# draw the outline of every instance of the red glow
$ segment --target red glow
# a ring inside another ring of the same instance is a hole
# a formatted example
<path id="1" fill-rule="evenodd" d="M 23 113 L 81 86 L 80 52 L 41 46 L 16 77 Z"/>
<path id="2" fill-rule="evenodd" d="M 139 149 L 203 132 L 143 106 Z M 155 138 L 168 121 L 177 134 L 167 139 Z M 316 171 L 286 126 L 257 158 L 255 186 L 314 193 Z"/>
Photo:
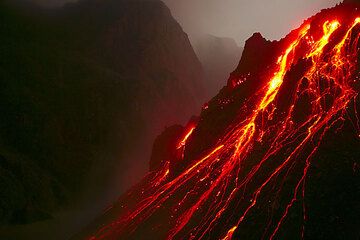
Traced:
<path id="1" fill-rule="evenodd" d="M 284 207 L 280 217 L 269 222 L 269 227 L 261 231 L 272 240 L 277 234 L 294 203 L 305 197 L 305 182 L 311 162 L 326 132 L 337 123 L 343 121 L 347 107 L 359 94 L 349 84 L 353 79 L 358 52 L 357 47 L 360 34 L 353 38 L 354 30 L 360 22 L 360 18 L 353 18 L 351 25 L 338 19 L 330 19 L 324 22 L 321 29 L 321 36 L 317 39 L 310 35 L 311 26 L 307 23 L 298 30 L 296 36 L 284 49 L 266 84 L 255 94 L 257 101 L 254 106 L 245 102 L 246 107 L 251 108 L 253 112 L 239 122 L 235 122 L 213 148 L 208 150 L 202 158 L 194 159 L 189 167 L 182 173 L 173 179 L 167 179 L 169 172 L 169 163 L 157 173 L 147 187 L 150 191 L 136 206 L 117 220 L 101 229 L 92 239 L 113 239 L 112 237 L 126 238 L 135 232 L 138 227 L 152 217 L 163 205 L 176 203 L 167 213 L 174 217 L 169 219 L 170 228 L 166 232 L 167 239 L 173 239 L 180 236 L 186 239 L 200 239 L 211 233 L 218 226 L 226 221 L 228 228 L 221 233 L 221 239 L 231 240 L 237 231 L 241 231 L 243 223 L 258 204 L 266 189 L 270 186 L 280 192 L 281 186 L 276 185 L 276 179 L 293 164 L 301 164 L 302 172 L 293 189 L 292 196 Z M 302 77 L 308 81 L 305 89 L 300 82 L 296 83 L 296 91 L 292 94 L 287 111 L 276 121 L 271 121 L 279 104 L 277 98 L 285 80 L 286 73 L 301 59 L 308 60 L 311 65 Z M 299 99 L 304 93 L 310 96 L 312 106 L 309 114 L 301 123 L 294 120 L 294 112 Z M 267 151 L 256 160 L 247 171 L 243 167 L 243 162 L 249 163 L 255 142 L 268 141 Z M 178 144 L 177 149 L 182 149 L 196 128 L 192 126 Z M 328 83 L 324 90 L 319 90 L 319 79 Z M 234 205 L 238 206 L 235 218 L 227 219 L 227 216 L 234 214 L 232 209 Z M 332 95 L 332 102 L 324 104 L 327 95 Z M 305 203 L 303 209 L 304 221 L 306 221 Z M 263 179 L 256 178 L 259 173 L 263 175 Z M 338 38 L 333 38 L 335 34 L 342 35 Z M 300 45 L 304 47 L 300 52 Z M 264 167 L 268 172 L 264 173 Z"/>
<path id="2" fill-rule="evenodd" d="M 191 127 L 187 132 L 183 139 L 180 141 L 177 147 L 177 149 L 179 149 L 185 146 L 186 143 L 188 139 L 191 135 L 195 129 L 195 127 Z"/>

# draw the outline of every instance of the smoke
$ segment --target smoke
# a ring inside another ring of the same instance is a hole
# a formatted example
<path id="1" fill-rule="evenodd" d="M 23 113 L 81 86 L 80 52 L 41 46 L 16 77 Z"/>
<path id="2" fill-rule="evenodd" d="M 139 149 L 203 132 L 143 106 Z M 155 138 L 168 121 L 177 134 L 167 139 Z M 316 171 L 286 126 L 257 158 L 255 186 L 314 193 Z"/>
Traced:
<path id="1" fill-rule="evenodd" d="M 200 34 L 211 34 L 217 36 L 234 38 L 240 46 L 244 45 L 244 41 L 255 32 L 260 32 L 268 39 L 274 40 L 282 37 L 291 30 L 300 25 L 305 18 L 310 16 L 322 9 L 334 6 L 336 4 L 341 2 L 341 0 L 275 0 L 271 1 L 265 0 L 225 0 L 221 1 L 217 0 L 163 0 L 171 10 L 174 16 L 189 35 L 192 40 L 196 40 Z M 28 0 L 44 7 L 59 7 L 68 2 L 75 2 L 78 0 Z"/>
<path id="2" fill-rule="evenodd" d="M 299 26 L 304 19 L 314 14 L 324 8 L 333 7 L 342 0 L 274 0 L 270 1 L 266 0 L 193 0 L 164 0 L 171 10 L 176 19 L 180 22 L 186 32 L 189 33 L 191 38 L 196 38 L 198 33 L 207 33 L 217 36 L 234 38 L 240 46 L 244 46 L 244 41 L 255 32 L 260 32 L 269 40 L 279 39 L 291 30 Z"/>

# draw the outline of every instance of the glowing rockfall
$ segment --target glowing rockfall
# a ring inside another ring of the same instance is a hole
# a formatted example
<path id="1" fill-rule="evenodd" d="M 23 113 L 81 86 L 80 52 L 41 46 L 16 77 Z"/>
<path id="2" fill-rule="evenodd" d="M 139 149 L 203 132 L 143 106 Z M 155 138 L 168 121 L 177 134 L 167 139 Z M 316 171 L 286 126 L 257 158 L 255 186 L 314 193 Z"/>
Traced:
<path id="1" fill-rule="evenodd" d="M 254 212 L 279 198 L 280 193 L 287 191 L 282 197 L 282 205 L 275 210 L 271 208 L 271 218 L 257 230 L 262 232 L 263 239 L 275 239 L 295 204 L 305 197 L 307 176 L 315 155 L 323 141 L 325 135 L 341 122 L 345 121 L 349 104 L 355 101 L 359 91 L 354 88 L 354 84 L 357 80 L 357 67 L 360 13 L 356 10 L 351 14 L 316 19 L 321 22 L 320 27 L 309 20 L 285 39 L 277 57 L 278 61 L 267 67 L 271 70 L 269 75 L 263 77 L 264 84 L 241 104 L 238 115 L 214 145 L 197 157 L 189 157 L 184 150 L 191 138 L 196 137 L 198 128 L 194 127 L 187 130 L 175 148 L 183 153 L 181 156 L 188 165 L 181 173 L 172 175 L 168 165 L 173 159 L 164 159 L 165 164 L 159 171 L 149 174 L 143 187 L 144 191 L 139 195 L 140 201 L 125 210 L 113 221 L 99 230 L 90 239 L 134 239 L 141 238 L 145 232 L 157 231 L 157 238 L 176 239 L 233 239 L 246 229 L 246 222 Z M 300 117 L 296 117 L 297 111 L 305 96 L 309 106 Z M 306 221 L 306 204 L 302 201 L 302 219 Z M 298 235 L 304 236 L 306 230 L 304 222 Z M 286 101 L 279 101 L 286 94 Z M 294 174 L 288 183 L 289 174 Z M 353 126 L 360 126 L 358 122 Z"/>

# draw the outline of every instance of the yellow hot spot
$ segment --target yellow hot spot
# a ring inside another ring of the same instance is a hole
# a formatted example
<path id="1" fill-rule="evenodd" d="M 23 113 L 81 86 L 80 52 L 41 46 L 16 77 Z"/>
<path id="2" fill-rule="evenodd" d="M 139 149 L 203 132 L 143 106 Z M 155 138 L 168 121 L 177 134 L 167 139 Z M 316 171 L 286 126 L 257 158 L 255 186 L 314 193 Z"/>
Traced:
<path id="1" fill-rule="evenodd" d="M 181 147 L 185 146 L 186 143 L 188 139 L 192 134 L 195 129 L 195 127 L 192 127 L 187 133 L 178 145 L 177 148 L 178 149 L 183 148 Z"/>
<path id="2" fill-rule="evenodd" d="M 323 52 L 323 48 L 329 43 L 330 36 L 340 27 L 340 23 L 336 20 L 331 22 L 327 21 L 323 24 L 323 30 L 324 34 L 322 38 L 317 42 L 313 48 L 313 50 L 307 56 L 307 58 L 310 58 L 319 55 Z"/>
<path id="3" fill-rule="evenodd" d="M 240 138 L 238 140 L 238 144 L 237 142 L 235 153 L 234 151 L 234 156 L 239 156 L 240 152 L 241 153 L 244 146 L 246 147 L 251 140 L 255 132 L 255 117 L 254 117 L 251 122 L 247 124 L 244 128 Z"/>
<path id="4" fill-rule="evenodd" d="M 286 73 L 287 69 L 287 67 L 292 63 L 288 61 L 289 55 L 298 46 L 300 42 L 307 33 L 310 28 L 310 25 L 306 25 L 300 32 L 300 34 L 298 38 L 287 48 L 283 56 L 281 56 L 278 60 L 279 66 L 279 70 L 270 81 L 269 84 L 267 92 L 264 97 L 261 103 L 260 102 L 259 110 L 264 110 L 274 99 L 279 89 L 283 82 L 283 79 Z"/>
<path id="5" fill-rule="evenodd" d="M 229 230 L 227 234 L 222 240 L 231 240 L 234 233 L 237 228 L 237 226 L 235 226 Z"/>
<path id="6" fill-rule="evenodd" d="M 353 29 L 356 25 L 360 23 L 360 17 L 359 17 L 355 19 L 353 24 L 349 29 L 340 43 L 336 45 L 335 49 L 336 49 L 338 55 L 341 51 L 341 50 L 345 44 L 346 41 L 349 37 Z"/>

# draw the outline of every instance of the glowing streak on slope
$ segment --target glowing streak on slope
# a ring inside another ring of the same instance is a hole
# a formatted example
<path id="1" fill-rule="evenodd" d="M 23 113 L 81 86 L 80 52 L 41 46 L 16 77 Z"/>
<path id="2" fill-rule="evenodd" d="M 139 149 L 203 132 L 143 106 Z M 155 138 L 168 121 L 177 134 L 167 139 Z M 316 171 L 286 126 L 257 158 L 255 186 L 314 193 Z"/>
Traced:
<path id="1" fill-rule="evenodd" d="M 274 99 L 280 87 L 288 67 L 292 65 L 293 59 L 289 60 L 289 55 L 293 52 L 300 42 L 300 41 L 307 33 L 311 26 L 307 25 L 300 31 L 298 38 L 292 43 L 290 45 L 285 52 L 285 54 L 280 57 L 278 62 L 279 66 L 279 70 L 270 81 L 268 88 L 262 100 L 255 110 L 248 123 L 236 130 L 235 134 L 238 136 L 237 143 L 233 154 L 229 161 L 225 163 L 222 172 L 212 184 L 210 188 L 206 191 L 194 205 L 179 218 L 179 223 L 171 232 L 167 239 L 171 239 L 183 229 L 187 224 L 199 207 L 207 200 L 214 190 L 217 187 L 225 180 L 233 169 L 237 166 L 236 163 L 245 157 L 250 144 L 253 140 L 256 129 L 256 125 L 255 122 L 257 118 L 261 113 Z M 232 140 L 226 144 L 231 147 L 233 143 Z M 237 192 L 237 189 L 233 190 Z M 222 209 L 219 211 L 223 211 L 223 207 Z"/>
<path id="2" fill-rule="evenodd" d="M 96 235 L 89 238 L 89 240 L 106 239 L 113 234 L 111 231 L 114 227 L 119 227 L 118 231 L 121 231 L 122 227 L 128 226 L 125 223 L 132 223 L 140 214 L 151 215 L 158 207 L 161 204 L 168 199 L 169 194 L 171 194 L 188 181 L 190 176 L 196 174 L 195 170 L 204 162 L 216 154 L 220 150 L 224 147 L 224 145 L 220 145 L 211 152 L 204 157 L 199 160 L 193 165 L 188 169 L 180 175 L 171 181 L 162 186 L 151 196 L 147 198 L 140 202 L 135 211 L 132 212 L 128 215 L 123 217 L 117 221 L 100 229 Z M 155 176 L 154 182 L 159 182 L 159 177 Z M 155 204 L 155 208 L 151 207 Z M 165 192 L 168 194 L 164 196 Z M 145 210 L 149 209 L 149 211 Z"/>
<path id="3" fill-rule="evenodd" d="M 353 24 L 348 30 L 345 35 L 345 36 L 341 41 L 340 43 L 335 46 L 336 53 L 334 55 L 333 64 L 338 68 L 342 66 L 346 63 L 344 63 L 342 58 L 341 57 L 341 52 L 347 40 L 348 42 L 349 38 L 349 37 L 351 33 L 352 32 L 354 27 L 358 25 L 360 22 L 360 18 L 356 18 Z"/>
<path id="4" fill-rule="evenodd" d="M 193 128 L 190 128 L 186 135 L 184 137 L 179 143 L 177 147 L 177 149 L 179 149 L 185 146 L 186 143 L 188 139 L 192 134 L 195 129 L 195 127 L 191 127 Z"/>
<path id="5" fill-rule="evenodd" d="M 360 22 L 360 18 L 356 18 L 352 26 L 348 28 L 343 38 L 331 49 L 325 51 L 335 31 L 341 27 L 338 20 L 327 21 L 322 25 L 323 34 L 318 40 L 311 42 L 307 41 L 310 25 L 306 25 L 299 30 L 297 37 L 286 49 L 278 59 L 277 66 L 267 84 L 255 95 L 259 97 L 251 114 L 242 121 L 231 126 L 228 131 L 209 154 L 202 158 L 192 161 L 192 165 L 174 179 L 168 179 L 169 172 L 169 165 L 164 166 L 163 170 L 156 174 L 149 187 L 152 192 L 131 211 L 112 224 L 102 229 L 93 239 L 103 239 L 116 236 L 126 236 L 127 232 L 133 233 L 137 227 L 148 219 L 165 203 L 177 201 L 177 205 L 171 210 L 171 214 L 176 216 L 176 221 L 170 224 L 170 229 L 167 233 L 167 238 L 172 239 L 178 236 L 186 236 L 190 239 L 201 239 L 210 235 L 216 226 L 224 220 L 225 212 L 229 217 L 229 212 L 238 217 L 226 223 L 233 227 L 226 231 L 220 232 L 225 235 L 224 240 L 230 240 L 241 229 L 241 225 L 248 215 L 260 201 L 259 198 L 271 183 L 276 187 L 275 179 L 284 171 L 288 171 L 295 165 L 303 165 L 301 176 L 294 185 L 292 197 L 284 207 L 282 214 L 273 227 L 270 221 L 264 235 L 268 235 L 269 239 L 274 238 L 295 202 L 305 195 L 305 181 L 312 157 L 316 152 L 326 132 L 338 122 L 342 121 L 346 107 L 357 94 L 348 84 L 354 65 L 354 58 L 357 54 L 357 50 L 350 47 L 352 30 Z M 295 93 L 291 97 L 288 110 L 279 120 L 272 124 L 272 130 L 270 131 L 257 122 L 261 117 L 263 122 L 269 122 L 264 113 L 274 113 L 278 103 L 276 98 L 282 85 L 286 74 L 297 60 L 298 45 L 305 42 L 310 44 L 302 55 L 306 57 L 312 65 L 306 71 L 303 76 L 309 82 L 305 89 L 301 89 L 301 80 L 297 83 Z M 312 105 L 311 114 L 304 120 L 295 125 L 293 117 L 295 106 L 300 96 L 305 93 L 311 96 Z M 246 164 L 251 164 L 249 157 L 255 140 L 262 140 L 264 135 L 271 139 L 265 152 L 252 166 L 250 170 L 243 169 L 242 164 L 245 160 L 249 160 Z M 182 148 L 195 129 L 190 129 L 176 148 Z M 326 81 L 330 85 L 320 91 L 319 80 Z M 249 185 L 260 172 L 264 176 L 250 187 Z M 332 103 L 327 103 L 323 100 L 329 95 L 334 97 Z M 272 159 L 274 167 L 263 167 Z M 240 207 L 235 214 L 232 209 L 234 205 Z M 304 222 L 306 219 L 305 206 L 303 206 Z M 197 226 L 193 227 L 192 219 L 196 219 Z M 359 36 L 353 42 L 353 46 L 357 45 Z M 317 138 L 317 145 L 309 144 Z M 337 95 L 333 94 L 334 88 L 338 91 Z M 152 188 L 154 181 L 157 188 Z M 277 190 L 281 192 L 281 185 Z M 264 168 L 268 171 L 264 173 Z"/>
<path id="6" fill-rule="evenodd" d="M 241 132 L 240 137 L 237 144 L 235 153 L 234 153 L 233 157 L 236 158 L 240 157 L 240 155 L 248 145 L 253 138 L 256 128 L 255 122 L 257 118 L 263 110 L 267 108 L 270 103 L 272 103 L 278 92 L 282 83 L 288 67 L 293 63 L 293 59 L 289 60 L 289 55 L 293 52 L 300 42 L 301 40 L 307 33 L 310 28 L 310 25 L 306 25 L 300 32 L 298 38 L 293 42 L 290 45 L 286 50 L 284 55 L 280 56 L 278 60 L 279 70 L 275 73 L 273 78 L 269 81 L 268 88 L 262 100 L 255 110 L 253 116 L 251 116 L 249 123 L 243 127 L 240 131 Z"/>
<path id="7" fill-rule="evenodd" d="M 274 99 L 277 94 L 279 89 L 281 86 L 283 82 L 284 77 L 288 69 L 287 67 L 291 65 L 293 62 L 293 58 L 290 62 L 288 61 L 289 55 L 292 51 L 293 52 L 303 38 L 307 33 L 310 28 L 310 25 L 306 25 L 301 31 L 298 38 L 288 47 L 284 55 L 279 58 L 280 65 L 280 69 L 270 81 L 268 90 L 265 95 L 261 102 L 259 107 L 259 111 L 264 110 Z"/>
<path id="8" fill-rule="evenodd" d="M 304 146 L 308 142 L 311 137 L 313 133 L 313 128 L 317 126 L 317 125 L 321 118 L 317 118 L 313 124 L 308 128 L 308 133 L 306 137 L 295 149 L 282 164 L 277 167 L 270 176 L 255 192 L 252 202 L 240 218 L 236 226 L 240 225 L 243 221 L 249 212 L 257 203 L 258 198 L 262 192 L 265 186 L 267 186 L 270 181 L 281 171 Z M 306 56 L 309 58 L 318 58 L 323 52 L 324 47 L 326 46 L 329 41 L 330 37 L 340 25 L 338 21 L 334 21 L 330 23 L 326 21 L 323 26 L 324 35 L 314 46 L 311 52 Z M 282 82 L 276 79 L 272 80 L 270 84 L 274 81 L 279 84 L 277 86 L 277 90 L 280 86 Z M 315 66 L 309 71 L 315 71 Z M 313 72 L 307 75 L 310 76 L 314 73 Z M 301 36 L 304 37 L 305 34 Z M 289 52 L 289 49 L 286 51 Z"/>
<path id="9" fill-rule="evenodd" d="M 353 24 L 348 30 L 345 35 L 345 36 L 339 44 L 335 47 L 336 51 L 337 56 L 338 55 L 340 54 L 342 49 L 345 44 L 345 43 L 349 38 L 350 34 L 355 26 L 360 23 L 360 18 L 356 18 Z"/>
<path id="10" fill-rule="evenodd" d="M 232 237 L 234 233 L 237 228 L 237 226 L 232 227 L 230 230 L 229 230 L 227 234 L 222 240 L 228 240 L 232 239 Z"/>
<path id="11" fill-rule="evenodd" d="M 313 49 L 314 49 L 311 53 L 307 55 L 307 58 L 311 58 L 313 57 L 321 54 L 324 47 L 329 43 L 329 39 L 332 34 L 340 25 L 341 24 L 337 21 L 334 21 L 330 23 L 329 21 L 326 21 L 323 26 L 324 36 L 315 44 Z"/>

